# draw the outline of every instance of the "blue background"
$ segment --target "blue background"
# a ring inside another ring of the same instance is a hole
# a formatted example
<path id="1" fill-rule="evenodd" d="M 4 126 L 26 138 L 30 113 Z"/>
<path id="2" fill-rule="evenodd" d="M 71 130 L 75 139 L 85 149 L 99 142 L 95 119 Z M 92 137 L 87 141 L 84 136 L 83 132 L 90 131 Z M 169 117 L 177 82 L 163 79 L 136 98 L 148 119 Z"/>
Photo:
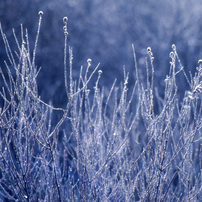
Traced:
<path id="1" fill-rule="evenodd" d="M 139 69 L 142 80 L 146 78 L 145 58 L 147 57 L 146 52 L 147 47 L 151 47 L 154 55 L 155 79 L 155 85 L 159 90 L 160 96 L 163 97 L 164 84 L 164 80 L 169 70 L 169 54 L 172 43 L 176 44 L 177 50 L 183 66 L 188 75 L 190 70 L 194 74 L 197 62 L 201 57 L 201 49 L 202 38 L 201 31 L 202 23 L 201 0 L 195 0 L 194 1 L 184 0 L 173 1 L 167 0 L 153 0 L 145 1 L 141 0 L 137 1 L 133 0 L 96 0 L 92 1 L 88 0 L 79 1 L 73 0 L 51 0 L 47 1 L 33 0 L 0 0 L 0 20 L 4 31 L 9 41 L 12 51 L 16 51 L 17 47 L 12 32 L 12 28 L 14 28 L 21 44 L 20 31 L 20 23 L 29 31 L 30 49 L 33 50 L 38 24 L 38 13 L 40 10 L 44 12 L 39 39 L 36 60 L 36 64 L 38 68 L 42 65 L 42 69 L 38 77 L 38 83 L 39 93 L 46 102 L 52 101 L 54 106 L 60 106 L 64 104 L 65 96 L 64 84 L 63 61 L 64 37 L 62 20 L 64 16 L 68 16 L 68 45 L 73 47 L 74 60 L 73 61 L 73 75 L 74 79 L 78 78 L 81 65 L 86 67 L 88 58 L 92 59 L 91 72 L 100 61 L 100 68 L 103 72 L 100 82 L 100 86 L 106 86 L 106 94 L 116 77 L 118 79 L 117 86 L 123 79 L 123 64 L 130 75 L 129 85 L 134 84 L 134 64 L 131 44 L 134 44 L 136 51 Z M 5 49 L 2 38 L 0 38 L 0 65 L 5 72 L 6 70 L 3 60 L 7 60 Z M 180 84 L 179 92 L 183 97 L 185 90 L 191 90 L 182 74 L 177 77 Z M 91 85 L 93 86 L 97 76 L 92 79 Z M 2 79 L 0 85 L 4 85 Z M 61 92 L 58 97 L 59 90 Z"/>

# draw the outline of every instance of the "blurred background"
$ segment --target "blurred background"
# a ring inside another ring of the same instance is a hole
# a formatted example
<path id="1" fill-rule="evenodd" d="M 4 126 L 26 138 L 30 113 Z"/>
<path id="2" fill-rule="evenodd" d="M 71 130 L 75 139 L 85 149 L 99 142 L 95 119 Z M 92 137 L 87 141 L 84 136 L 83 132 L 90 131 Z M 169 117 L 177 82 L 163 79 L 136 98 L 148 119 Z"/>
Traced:
<path id="1" fill-rule="evenodd" d="M 73 73 L 74 79 L 78 78 L 81 65 L 86 67 L 88 58 L 92 58 L 92 63 L 91 72 L 100 61 L 100 68 L 103 72 L 100 82 L 100 86 L 105 86 L 106 91 L 109 90 L 115 78 L 117 78 L 117 86 L 123 79 L 123 65 L 129 73 L 129 85 L 133 85 L 135 80 L 135 69 L 132 50 L 132 43 L 135 47 L 140 75 L 143 81 L 146 77 L 146 58 L 148 59 L 146 52 L 147 47 L 151 47 L 154 56 L 155 78 L 155 85 L 159 90 L 159 95 L 163 98 L 164 80 L 169 70 L 169 55 L 173 43 L 176 45 L 179 56 L 187 74 L 191 71 L 194 74 L 199 59 L 202 58 L 202 37 L 201 33 L 202 25 L 202 2 L 199 0 L 180 0 L 176 1 L 172 0 L 151 0 L 147 1 L 137 0 L 81 0 L 46 0 L 42 1 L 38 0 L 0 0 L 0 22 L 10 44 L 12 51 L 16 51 L 17 47 L 12 32 L 13 27 L 21 44 L 20 23 L 23 27 L 28 29 L 30 44 L 30 49 L 33 51 L 39 18 L 38 14 L 39 10 L 44 12 L 39 39 L 36 60 L 37 68 L 42 67 L 38 77 L 38 83 L 39 93 L 44 101 L 48 102 L 52 101 L 54 106 L 60 106 L 65 105 L 64 99 L 66 100 L 64 85 L 63 55 L 64 45 L 63 17 L 68 16 L 68 46 L 73 46 Z M 183 97 L 185 90 L 191 90 L 182 73 L 178 75 L 177 80 L 180 84 L 179 91 Z M 2 69 L 6 71 L 4 62 L 7 58 L 2 38 L 0 36 L 0 65 Z M 94 86 L 97 76 L 94 77 L 90 85 Z M 3 85 L 1 78 L 0 85 Z"/>

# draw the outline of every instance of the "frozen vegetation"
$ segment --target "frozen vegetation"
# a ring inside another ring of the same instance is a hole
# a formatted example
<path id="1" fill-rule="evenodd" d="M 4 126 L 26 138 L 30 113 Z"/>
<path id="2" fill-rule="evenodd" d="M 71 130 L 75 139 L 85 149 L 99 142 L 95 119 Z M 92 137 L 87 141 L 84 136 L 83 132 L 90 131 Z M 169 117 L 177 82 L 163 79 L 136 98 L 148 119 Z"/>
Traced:
<path id="1" fill-rule="evenodd" d="M 0 90 L 0 201 L 62 201 L 98 201 L 162 201 L 202 201 L 202 195 L 202 145 L 202 107 L 201 99 L 202 85 L 201 81 L 202 71 L 202 60 L 199 60 L 194 75 L 186 73 L 178 55 L 176 46 L 171 44 L 170 61 L 170 67 L 164 80 L 165 86 L 163 96 L 159 95 L 158 87 L 155 86 L 155 75 L 154 56 L 150 47 L 147 48 L 144 70 L 141 71 L 137 63 L 134 45 L 132 45 L 131 52 L 134 58 L 134 75 L 133 86 L 128 85 L 129 75 L 124 66 L 123 71 L 123 82 L 120 84 L 114 81 L 110 89 L 99 84 L 102 77 L 102 71 L 99 64 L 93 68 L 91 58 L 81 68 L 76 79 L 73 75 L 73 50 L 68 45 L 67 40 L 69 35 L 67 27 L 68 19 L 64 16 L 64 76 L 63 80 L 66 97 L 66 107 L 54 106 L 51 102 L 47 103 L 39 96 L 37 84 L 37 77 L 40 73 L 40 68 L 36 67 L 35 60 L 37 56 L 37 44 L 40 37 L 40 28 L 43 13 L 39 11 L 39 24 L 33 52 L 29 48 L 29 42 L 28 31 L 21 26 L 21 38 L 13 32 L 18 49 L 14 53 L 1 27 L 1 34 L 4 42 L 7 55 L 5 66 L 0 68 L 1 78 L 4 84 Z M 178 92 L 179 76 L 183 76 L 190 89 L 184 89 L 184 95 L 181 100 Z M 91 78 L 96 78 L 94 83 Z M 56 95 L 60 96 L 59 90 Z M 2 69 L 6 69 L 6 73 Z"/>

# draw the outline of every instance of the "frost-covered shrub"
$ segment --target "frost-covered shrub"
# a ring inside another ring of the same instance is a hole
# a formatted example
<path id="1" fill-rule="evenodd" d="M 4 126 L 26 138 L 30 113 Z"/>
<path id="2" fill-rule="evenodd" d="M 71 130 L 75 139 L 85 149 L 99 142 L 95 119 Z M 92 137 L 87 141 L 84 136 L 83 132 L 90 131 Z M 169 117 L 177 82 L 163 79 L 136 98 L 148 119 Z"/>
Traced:
<path id="1" fill-rule="evenodd" d="M 72 71 L 73 51 L 69 46 L 69 71 L 67 71 L 67 39 L 68 35 L 67 18 L 63 18 L 65 39 L 64 52 L 64 87 L 66 94 L 66 108 L 54 107 L 51 102 L 46 104 L 39 95 L 36 81 L 41 69 L 35 66 L 36 51 L 42 16 L 43 12 L 39 12 L 39 25 L 33 53 L 29 48 L 28 32 L 21 27 L 21 37 L 19 41 L 14 31 L 14 36 L 16 40 L 18 51 L 13 53 L 1 27 L 1 33 L 5 44 L 8 61 L 4 63 L 8 74 L 0 73 L 4 83 L 0 92 L 1 99 L 0 118 L 0 197 L 1 201 L 198 201 L 202 200 L 201 165 L 201 129 L 202 125 L 201 116 L 202 109 L 201 100 L 202 84 L 201 86 L 202 64 L 201 59 L 194 76 L 186 74 L 177 54 L 176 46 L 172 44 L 172 51 L 170 55 L 170 68 L 165 79 L 164 97 L 160 97 L 154 84 L 155 76 L 154 58 L 151 48 L 147 48 L 146 68 L 141 72 L 145 72 L 146 80 L 142 79 L 136 60 L 135 50 L 133 45 L 135 79 L 133 88 L 128 88 L 129 75 L 123 67 L 123 83 L 118 85 L 115 80 L 106 97 L 106 90 L 98 84 L 103 74 L 98 65 L 92 70 L 92 62 L 89 58 L 86 65 L 81 68 L 77 79 L 73 78 Z M 179 75 L 183 75 L 190 88 L 185 90 L 183 101 L 179 101 L 178 87 L 177 82 Z M 90 84 L 92 77 L 97 77 L 92 89 Z"/>

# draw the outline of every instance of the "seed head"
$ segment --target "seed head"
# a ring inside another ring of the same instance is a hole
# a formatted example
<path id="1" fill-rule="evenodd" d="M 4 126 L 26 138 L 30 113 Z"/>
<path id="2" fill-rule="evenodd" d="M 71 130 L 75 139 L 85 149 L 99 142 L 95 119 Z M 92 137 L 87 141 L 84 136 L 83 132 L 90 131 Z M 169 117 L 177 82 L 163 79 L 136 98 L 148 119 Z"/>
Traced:
<path id="1" fill-rule="evenodd" d="M 38 13 L 41 17 L 43 15 L 43 11 L 39 11 Z"/>
<path id="2" fill-rule="evenodd" d="M 175 52 L 176 51 L 176 47 L 175 44 L 172 44 L 172 48 Z"/>
<path id="3" fill-rule="evenodd" d="M 148 47 L 147 49 L 147 53 L 150 53 L 151 51 L 151 47 Z"/>
<path id="4" fill-rule="evenodd" d="M 170 52 L 169 57 L 173 58 L 174 54 L 174 52 Z"/>
<path id="5" fill-rule="evenodd" d="M 65 23 L 68 21 L 68 17 L 64 17 L 63 20 L 64 24 Z"/>
<path id="6" fill-rule="evenodd" d="M 202 65 L 202 59 L 200 59 L 199 61 L 198 59 L 198 64 L 201 65 Z"/>

